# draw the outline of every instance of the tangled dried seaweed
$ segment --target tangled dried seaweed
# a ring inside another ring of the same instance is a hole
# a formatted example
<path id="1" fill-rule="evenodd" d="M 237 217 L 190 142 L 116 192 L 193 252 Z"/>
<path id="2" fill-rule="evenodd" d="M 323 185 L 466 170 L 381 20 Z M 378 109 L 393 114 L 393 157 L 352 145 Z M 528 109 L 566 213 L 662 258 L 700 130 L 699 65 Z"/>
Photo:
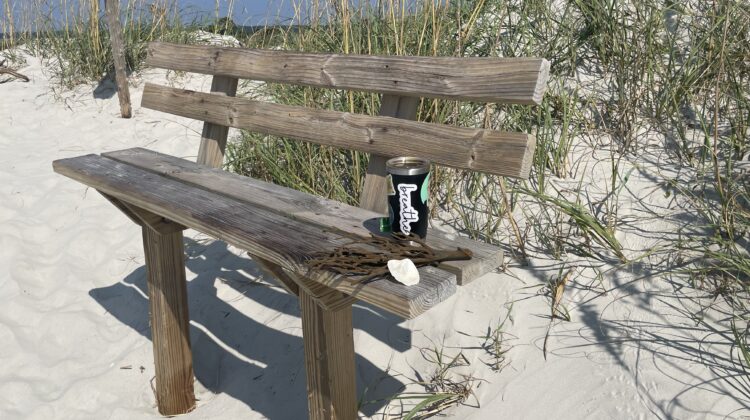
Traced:
<path id="1" fill-rule="evenodd" d="M 428 245 L 420 238 L 413 235 L 408 236 L 400 233 L 396 233 L 389 237 L 371 235 L 371 237 L 349 243 L 335 249 L 331 252 L 316 255 L 305 262 L 312 268 L 332 271 L 347 276 L 357 276 L 350 281 L 357 283 L 363 282 L 388 274 L 387 261 L 394 259 L 400 259 L 409 258 L 418 267 L 436 264 L 443 261 L 468 260 L 472 258 L 472 252 L 464 248 L 458 248 L 454 250 L 436 250 Z"/>

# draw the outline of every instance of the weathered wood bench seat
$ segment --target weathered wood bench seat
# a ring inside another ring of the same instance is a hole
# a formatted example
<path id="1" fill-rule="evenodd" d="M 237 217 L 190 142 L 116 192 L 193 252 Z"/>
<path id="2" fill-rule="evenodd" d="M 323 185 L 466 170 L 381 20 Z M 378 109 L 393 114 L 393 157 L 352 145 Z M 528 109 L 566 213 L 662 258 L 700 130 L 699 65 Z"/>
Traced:
<path id="1" fill-rule="evenodd" d="M 331 272 L 316 272 L 306 267 L 303 262 L 310 255 L 331 249 L 371 234 L 366 225 L 382 216 L 377 213 L 258 180 L 207 167 L 182 159 L 139 148 L 96 155 L 89 155 L 55 161 L 54 167 L 56 171 L 97 189 L 110 198 L 165 217 L 174 222 L 220 239 L 280 266 L 292 275 L 299 275 L 406 318 L 415 317 L 455 293 L 458 276 L 466 282 L 501 265 L 502 252 L 496 247 L 464 238 L 448 239 L 444 233 L 431 229 L 427 241 L 432 247 L 445 249 L 460 246 L 473 250 L 475 257 L 468 261 L 445 262 L 440 268 L 422 267 L 420 284 L 411 287 L 386 279 L 359 284 L 352 283 Z"/>
<path id="2" fill-rule="evenodd" d="M 361 284 L 336 273 L 308 268 L 305 259 L 377 232 L 379 218 L 385 214 L 385 158 L 397 155 L 416 155 L 438 164 L 521 178 L 528 176 L 535 143 L 532 135 L 414 122 L 419 96 L 538 104 L 544 91 L 548 62 L 538 59 L 483 59 L 347 56 L 161 44 L 151 44 L 148 63 L 155 66 L 213 74 L 212 94 L 146 84 L 142 106 L 205 121 L 198 163 L 139 148 L 54 161 L 55 171 L 96 189 L 142 228 L 148 278 L 151 322 L 156 368 L 156 398 L 162 415 L 185 413 L 194 407 L 192 360 L 188 327 L 182 231 L 189 227 L 247 251 L 259 265 L 269 272 L 290 292 L 299 296 L 302 313 L 310 418 L 354 419 L 358 415 L 350 305 L 358 299 L 405 318 L 413 318 L 453 295 L 458 287 L 502 265 L 502 252 L 496 247 L 430 229 L 426 240 L 435 249 L 469 248 L 474 258 L 420 268 L 421 283 L 408 287 L 384 277 Z M 360 208 L 217 169 L 222 165 L 228 126 L 372 153 Z M 380 117 L 265 103 L 235 97 L 238 77 L 294 84 L 384 92 Z"/>

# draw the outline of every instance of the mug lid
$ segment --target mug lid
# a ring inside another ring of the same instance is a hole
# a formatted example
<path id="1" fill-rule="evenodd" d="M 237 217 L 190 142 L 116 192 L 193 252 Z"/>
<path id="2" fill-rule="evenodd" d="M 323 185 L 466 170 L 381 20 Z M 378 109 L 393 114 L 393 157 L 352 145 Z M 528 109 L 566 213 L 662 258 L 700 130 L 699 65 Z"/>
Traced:
<path id="1" fill-rule="evenodd" d="M 387 172 L 396 175 L 420 175 L 429 172 L 430 161 L 422 158 L 414 157 L 396 157 L 387 160 L 386 165 Z"/>

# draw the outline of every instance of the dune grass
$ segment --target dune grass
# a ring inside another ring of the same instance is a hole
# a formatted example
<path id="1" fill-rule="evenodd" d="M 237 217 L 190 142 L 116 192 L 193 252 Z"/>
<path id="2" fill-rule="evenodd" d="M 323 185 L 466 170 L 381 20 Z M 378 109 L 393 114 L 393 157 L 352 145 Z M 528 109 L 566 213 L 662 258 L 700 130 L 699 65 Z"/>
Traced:
<path id="1" fill-rule="evenodd" d="M 109 34 L 106 26 L 102 1 L 95 0 L 79 0 L 75 1 L 57 0 L 2 0 L 3 15 L 0 19 L 0 31 L 5 34 L 1 48 L 10 51 L 23 49 L 44 59 L 53 77 L 60 86 L 67 88 L 83 83 L 100 80 L 113 71 Z M 126 60 L 129 72 L 138 72 L 144 63 L 146 42 L 156 40 L 185 43 L 192 41 L 192 29 L 198 26 L 196 22 L 186 26 L 179 17 L 174 0 L 128 0 L 121 11 Z"/>

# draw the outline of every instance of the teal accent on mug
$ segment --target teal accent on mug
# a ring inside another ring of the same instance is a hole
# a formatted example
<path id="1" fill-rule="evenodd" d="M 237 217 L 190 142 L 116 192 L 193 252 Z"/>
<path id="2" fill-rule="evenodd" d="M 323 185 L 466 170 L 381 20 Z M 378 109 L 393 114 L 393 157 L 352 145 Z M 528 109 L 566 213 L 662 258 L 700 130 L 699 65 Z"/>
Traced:
<path id="1" fill-rule="evenodd" d="M 429 175 L 429 172 L 425 179 L 421 188 L 420 194 L 421 196 L 421 200 L 423 204 L 426 204 L 428 199 L 430 174 Z"/>
<path id="2" fill-rule="evenodd" d="M 391 232 L 392 230 L 391 225 L 391 221 L 389 217 L 381 217 L 379 221 L 379 231 L 382 232 Z"/>

